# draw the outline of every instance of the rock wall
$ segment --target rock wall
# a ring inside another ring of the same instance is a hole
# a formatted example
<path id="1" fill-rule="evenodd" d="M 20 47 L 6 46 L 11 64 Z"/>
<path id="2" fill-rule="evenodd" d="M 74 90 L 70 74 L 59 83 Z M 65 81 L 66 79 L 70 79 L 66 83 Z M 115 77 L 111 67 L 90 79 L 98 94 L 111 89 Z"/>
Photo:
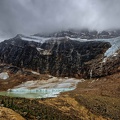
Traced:
<path id="1" fill-rule="evenodd" d="M 52 39 L 43 43 L 39 43 L 28 41 L 21 40 L 18 36 L 12 39 L 8 40 L 7 40 L 1 43 L 0 44 L 0 62 L 3 63 L 11 64 L 18 67 L 31 69 L 39 72 L 43 74 L 47 74 L 46 73 L 56 76 L 78 77 L 80 78 L 85 77 L 89 78 L 92 77 L 96 77 L 105 75 L 110 74 L 111 74 L 115 71 L 110 70 L 110 72 L 105 72 L 105 70 L 109 68 L 109 64 L 108 66 L 107 63 L 100 65 L 103 60 L 105 51 L 111 46 L 110 43 L 106 42 L 98 41 L 79 41 L 71 40 L 67 38 L 62 38 L 58 40 L 52 40 Z M 115 63 L 112 63 L 113 67 Z M 102 72 L 101 67 L 101 65 L 103 70 Z"/>

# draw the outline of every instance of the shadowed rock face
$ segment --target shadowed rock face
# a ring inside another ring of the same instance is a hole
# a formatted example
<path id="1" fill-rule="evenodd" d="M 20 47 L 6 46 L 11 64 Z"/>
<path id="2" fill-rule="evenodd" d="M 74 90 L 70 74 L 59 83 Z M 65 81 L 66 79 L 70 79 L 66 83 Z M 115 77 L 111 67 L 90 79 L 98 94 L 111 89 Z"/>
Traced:
<path id="1" fill-rule="evenodd" d="M 119 68 L 120 64 L 120 54 L 116 57 L 112 56 L 108 58 L 107 57 L 106 63 L 105 61 L 104 63 L 102 58 L 94 59 L 85 63 L 84 67 L 85 71 L 84 77 L 86 78 L 99 77 L 110 75 L 112 74 L 120 71 L 120 66 Z"/>
<path id="2" fill-rule="evenodd" d="M 106 42 L 98 41 L 79 41 L 71 40 L 68 38 L 54 39 L 49 40 L 43 43 L 39 43 L 35 42 L 22 40 L 19 36 L 16 37 L 12 39 L 8 40 L 7 40 L 1 43 L 0 44 L 0 62 L 3 63 L 11 64 L 18 67 L 26 68 L 35 70 L 41 73 L 47 73 L 56 76 L 81 77 L 93 77 L 106 75 L 109 73 L 103 74 L 105 73 L 99 74 L 100 69 L 94 66 L 99 65 L 103 58 L 105 51 L 111 46 L 110 43 Z"/>

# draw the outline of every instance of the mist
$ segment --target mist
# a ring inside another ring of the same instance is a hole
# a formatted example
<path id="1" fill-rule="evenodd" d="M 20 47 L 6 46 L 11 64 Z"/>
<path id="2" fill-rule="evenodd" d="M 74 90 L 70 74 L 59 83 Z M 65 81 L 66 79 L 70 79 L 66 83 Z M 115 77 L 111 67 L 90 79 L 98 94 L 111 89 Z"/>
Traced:
<path id="1" fill-rule="evenodd" d="M 62 30 L 71 29 L 69 28 L 80 29 L 87 28 L 91 30 L 98 30 L 119 29 L 120 27 L 120 0 L 0 0 L 0 38 L 10 37 L 14 36 L 19 33 L 22 34 L 27 34 L 27 35 L 44 32 L 52 32 Z"/>

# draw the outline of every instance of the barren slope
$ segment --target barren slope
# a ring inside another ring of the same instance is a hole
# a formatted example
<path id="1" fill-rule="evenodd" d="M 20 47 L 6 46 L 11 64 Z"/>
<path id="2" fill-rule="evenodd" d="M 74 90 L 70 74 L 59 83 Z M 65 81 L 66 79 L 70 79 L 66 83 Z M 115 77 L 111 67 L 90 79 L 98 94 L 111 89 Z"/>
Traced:
<path id="1" fill-rule="evenodd" d="M 22 116 L 12 110 L 8 108 L 2 107 L 0 107 L 0 120 L 25 120 Z"/>

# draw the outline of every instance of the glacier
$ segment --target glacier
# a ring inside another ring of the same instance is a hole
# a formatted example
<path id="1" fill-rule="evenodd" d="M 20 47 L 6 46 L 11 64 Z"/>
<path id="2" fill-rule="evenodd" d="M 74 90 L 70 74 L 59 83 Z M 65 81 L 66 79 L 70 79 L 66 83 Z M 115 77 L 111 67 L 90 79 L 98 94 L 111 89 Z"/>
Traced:
<path id="1" fill-rule="evenodd" d="M 117 56 L 117 52 L 120 48 L 120 37 L 115 37 L 117 38 L 103 39 L 94 39 L 95 41 L 99 41 L 108 42 L 112 45 L 111 46 L 104 54 L 105 57 L 116 56 Z"/>

